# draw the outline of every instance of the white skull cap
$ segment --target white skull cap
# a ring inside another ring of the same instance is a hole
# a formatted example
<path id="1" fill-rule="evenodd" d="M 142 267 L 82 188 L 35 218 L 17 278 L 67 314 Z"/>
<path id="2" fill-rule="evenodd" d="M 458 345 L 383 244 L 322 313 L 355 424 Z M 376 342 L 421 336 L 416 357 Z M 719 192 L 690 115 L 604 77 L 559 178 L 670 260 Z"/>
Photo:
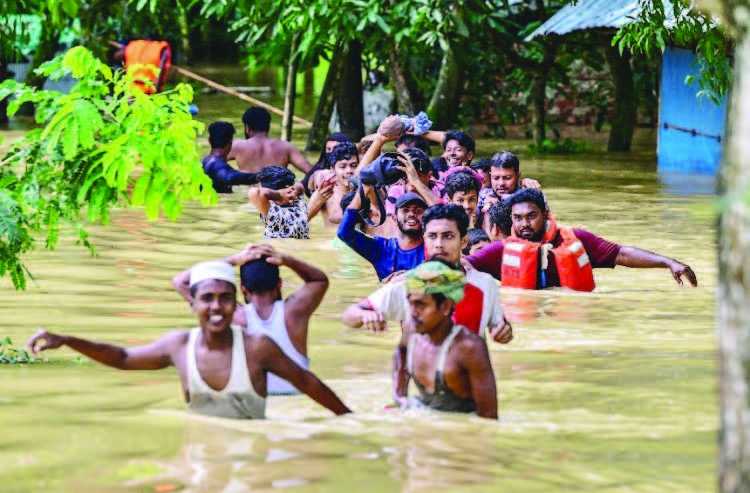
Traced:
<path id="1" fill-rule="evenodd" d="M 190 275 L 190 288 L 202 281 L 210 279 L 221 280 L 231 283 L 236 287 L 236 281 L 234 267 L 228 263 L 223 261 L 209 261 L 196 264 L 191 268 Z"/>

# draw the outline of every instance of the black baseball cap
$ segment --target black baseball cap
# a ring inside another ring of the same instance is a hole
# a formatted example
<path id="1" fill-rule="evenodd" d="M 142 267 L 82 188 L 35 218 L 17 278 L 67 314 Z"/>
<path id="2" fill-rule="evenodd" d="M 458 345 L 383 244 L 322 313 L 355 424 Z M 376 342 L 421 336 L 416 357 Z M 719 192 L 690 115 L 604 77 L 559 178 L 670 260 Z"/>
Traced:
<path id="1" fill-rule="evenodd" d="M 409 204 L 416 203 L 426 209 L 428 206 L 427 204 L 421 196 L 414 192 L 407 192 L 399 197 L 396 201 L 395 208 L 398 209 L 405 206 Z"/>

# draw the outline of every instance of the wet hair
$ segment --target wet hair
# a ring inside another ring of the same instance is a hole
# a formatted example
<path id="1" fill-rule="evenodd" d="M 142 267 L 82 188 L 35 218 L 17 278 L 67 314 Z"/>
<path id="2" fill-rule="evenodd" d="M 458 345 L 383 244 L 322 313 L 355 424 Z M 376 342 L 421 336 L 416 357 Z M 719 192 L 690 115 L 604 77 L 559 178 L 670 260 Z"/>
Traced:
<path id="1" fill-rule="evenodd" d="M 465 147 L 468 151 L 473 153 L 475 150 L 475 142 L 473 138 L 466 133 L 462 131 L 454 130 L 446 132 L 445 137 L 443 143 L 443 149 L 445 149 L 449 141 L 454 140 L 458 142 L 461 146 Z"/>
<path id="2" fill-rule="evenodd" d="M 409 134 L 402 134 L 398 139 L 395 144 L 396 148 L 403 145 L 409 148 L 419 149 L 423 152 L 429 157 L 430 151 L 430 145 L 428 141 L 422 137 L 417 135 Z"/>
<path id="3" fill-rule="evenodd" d="M 453 204 L 437 204 L 426 209 L 422 218 L 423 230 L 425 232 L 429 221 L 444 219 L 454 221 L 462 238 L 466 235 L 469 223 L 469 217 L 461 206 Z"/>
<path id="4" fill-rule="evenodd" d="M 479 228 L 472 228 L 467 232 L 468 242 L 466 250 L 467 251 L 474 245 L 480 242 L 485 241 L 490 241 L 489 237 L 483 229 Z"/>
<path id="5" fill-rule="evenodd" d="M 205 279 L 201 281 L 190 287 L 189 290 L 191 298 L 195 298 L 198 289 L 201 284 L 206 281 L 211 280 L 209 279 Z M 231 285 L 234 290 L 236 296 L 236 287 L 234 284 L 227 281 L 221 280 L 221 281 Z"/>
<path id="6" fill-rule="evenodd" d="M 496 168 L 513 169 L 518 175 L 520 168 L 520 164 L 517 156 L 511 152 L 507 151 L 502 151 L 493 155 L 490 161 L 491 167 Z"/>
<path id="7" fill-rule="evenodd" d="M 266 256 L 243 264 L 240 268 L 240 275 L 241 285 L 248 291 L 254 293 L 262 293 L 270 291 L 277 287 L 280 279 L 279 270 L 279 266 L 266 262 Z"/>
<path id="8" fill-rule="evenodd" d="M 263 187 L 278 190 L 292 186 L 295 181 L 295 177 L 293 173 L 285 167 L 273 165 L 262 168 L 261 171 L 257 173 L 258 180 Z"/>
<path id="9" fill-rule="evenodd" d="M 401 153 L 408 155 L 411 159 L 418 173 L 423 174 L 432 173 L 433 169 L 432 165 L 428 156 L 425 152 L 420 149 L 416 148 L 407 148 Z"/>
<path id="10" fill-rule="evenodd" d="M 336 163 L 342 160 L 346 160 L 355 157 L 359 158 L 356 146 L 350 142 L 338 143 L 331 152 L 326 155 L 326 161 L 329 168 L 333 168 Z"/>
<path id="11" fill-rule="evenodd" d="M 507 200 L 500 201 L 490 206 L 487 213 L 489 217 L 490 224 L 498 227 L 506 236 L 510 236 L 512 227 L 511 210 Z"/>
<path id="12" fill-rule="evenodd" d="M 443 192 L 450 200 L 456 192 L 462 192 L 467 193 L 473 190 L 479 195 L 481 185 L 477 183 L 477 179 L 468 171 L 459 170 L 453 173 L 447 178 L 443 189 Z"/>
<path id="13" fill-rule="evenodd" d="M 270 129 L 271 114 L 266 110 L 259 107 L 250 107 L 243 115 L 242 120 L 245 126 L 246 127 L 251 130 L 261 132 L 268 132 Z"/>
<path id="14" fill-rule="evenodd" d="M 318 160 L 312 167 L 309 172 L 305 174 L 301 181 L 304 187 L 305 193 L 308 197 L 312 194 L 309 188 L 309 182 L 313 174 L 314 174 L 318 171 L 326 169 L 330 169 L 326 159 L 326 154 L 325 143 L 329 141 L 335 141 L 341 143 L 352 142 L 344 133 L 336 132 L 327 136 L 322 147 Z"/>
<path id="15" fill-rule="evenodd" d="M 512 206 L 521 203 L 530 202 L 537 206 L 542 212 L 546 212 L 548 209 L 544 195 L 540 190 L 527 188 L 516 191 L 502 202 L 507 203 L 508 211 L 512 210 Z"/>
<path id="16" fill-rule="evenodd" d="M 472 170 L 479 171 L 489 172 L 491 165 L 491 160 L 487 158 L 484 158 L 477 161 L 473 161 L 470 166 Z"/>
<path id="17" fill-rule="evenodd" d="M 208 127 L 208 139 L 212 149 L 221 149 L 231 144 L 236 130 L 232 124 L 224 121 L 217 121 L 212 123 Z"/>

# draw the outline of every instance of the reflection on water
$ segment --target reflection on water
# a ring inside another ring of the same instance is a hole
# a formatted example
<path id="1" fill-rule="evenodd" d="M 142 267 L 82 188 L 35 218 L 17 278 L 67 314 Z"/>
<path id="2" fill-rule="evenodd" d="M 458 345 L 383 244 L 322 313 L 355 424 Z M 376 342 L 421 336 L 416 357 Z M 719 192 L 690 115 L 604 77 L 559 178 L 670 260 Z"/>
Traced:
<path id="1" fill-rule="evenodd" d="M 656 175 L 651 136 L 641 135 L 641 150 L 628 157 L 599 153 L 570 157 L 529 158 L 520 142 L 478 141 L 480 156 L 508 146 L 520 150 L 525 175 L 539 179 L 561 224 L 582 225 L 606 238 L 663 252 L 691 263 L 702 285 L 697 289 L 678 288 L 666 270 L 598 270 L 596 293 L 503 291 L 504 306 L 516 327 L 516 339 L 508 347 L 490 347 L 499 387 L 501 419 L 496 423 L 469 417 L 384 410 L 390 396 L 389 367 L 397 330 L 376 334 L 346 330 L 337 318 L 345 306 L 375 288 L 376 277 L 368 265 L 332 239 L 334 234 L 315 221 L 310 241 L 276 242 L 279 247 L 324 267 L 332 280 L 331 289 L 311 324 L 311 366 L 358 414 L 338 419 L 302 396 L 269 398 L 268 421 L 239 423 L 195 417 L 185 413 L 175 371 L 126 373 L 105 369 L 78 359 L 69 350 L 51 354 L 49 365 L 0 368 L 0 474 L 3 492 L 50 491 L 263 491 L 286 489 L 305 491 L 669 491 L 706 491 L 713 488 L 716 416 L 713 302 L 715 267 L 712 196 L 667 194 Z M 187 207 L 181 221 L 148 223 L 138 210 L 115 211 L 111 226 L 91 230 L 100 255 L 93 257 L 67 240 L 55 252 L 37 251 L 28 260 L 36 279 L 26 293 L 15 293 L 6 280 L 0 282 L 0 334 L 23 342 L 39 325 L 124 344 L 145 342 L 174 327 L 193 327 L 195 319 L 170 285 L 171 276 L 195 262 L 226 255 L 263 235 L 256 213 L 246 205 L 243 187 L 213 208 Z M 239 122 L 238 104 L 218 96 L 198 104 Z M 295 289 L 299 280 L 285 273 L 285 290 Z"/>

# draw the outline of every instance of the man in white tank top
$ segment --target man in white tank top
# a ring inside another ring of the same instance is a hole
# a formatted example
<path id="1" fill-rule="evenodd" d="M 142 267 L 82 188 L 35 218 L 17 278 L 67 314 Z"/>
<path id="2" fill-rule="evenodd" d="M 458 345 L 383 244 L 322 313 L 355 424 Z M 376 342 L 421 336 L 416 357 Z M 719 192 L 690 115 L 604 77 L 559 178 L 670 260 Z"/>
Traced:
<path id="1" fill-rule="evenodd" d="M 191 410 L 198 413 L 226 418 L 255 419 L 265 417 L 265 400 L 267 393 L 267 373 L 273 372 L 292 383 L 296 388 L 336 414 L 351 412 L 331 390 L 313 374 L 297 365 L 280 350 L 277 344 L 264 334 L 246 333 L 240 328 L 231 326 L 236 307 L 236 289 L 234 267 L 225 262 L 215 261 L 198 264 L 192 269 L 189 284 L 193 300 L 191 304 L 200 326 L 190 331 L 172 331 L 151 344 L 132 348 L 126 348 L 48 332 L 42 329 L 30 339 L 28 346 L 33 353 L 66 346 L 102 364 L 124 370 L 154 370 L 175 366 L 179 373 L 185 398 Z"/>
<path id="2" fill-rule="evenodd" d="M 231 265 L 240 266 L 241 288 L 246 304 L 235 312 L 234 323 L 244 328 L 250 333 L 261 333 L 271 338 L 289 358 L 303 368 L 308 369 L 307 338 L 310 318 L 321 302 L 328 288 L 328 278 L 321 270 L 297 258 L 277 251 L 269 245 L 249 246 L 240 252 L 225 259 Z M 279 266 L 287 266 L 302 279 L 303 285 L 292 293 L 286 299 L 282 299 L 282 283 L 279 273 Z M 292 384 L 269 372 L 267 387 L 269 395 L 291 395 L 299 392 Z M 189 287 L 190 269 L 175 276 L 173 284 L 186 300 L 192 302 Z"/>

